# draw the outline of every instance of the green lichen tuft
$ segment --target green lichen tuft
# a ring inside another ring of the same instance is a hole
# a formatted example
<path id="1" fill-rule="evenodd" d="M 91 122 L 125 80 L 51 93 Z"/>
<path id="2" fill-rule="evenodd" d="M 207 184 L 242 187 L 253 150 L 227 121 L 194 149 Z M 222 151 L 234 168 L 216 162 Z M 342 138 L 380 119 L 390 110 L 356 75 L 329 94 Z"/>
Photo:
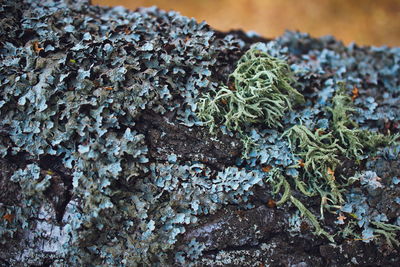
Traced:
<path id="1" fill-rule="evenodd" d="M 285 203 L 289 200 L 300 212 L 302 216 L 306 217 L 314 227 L 316 235 L 322 235 L 332 242 L 334 242 L 333 236 L 324 230 L 322 228 L 318 220 L 314 214 L 308 209 L 306 207 L 301 201 L 294 197 L 291 193 L 290 185 L 285 176 L 277 169 L 271 170 L 271 175 L 267 181 L 273 186 L 273 195 L 279 193 L 283 186 L 283 191 L 284 191 L 280 200 L 276 202 L 276 205 L 281 205 Z"/>
<path id="2" fill-rule="evenodd" d="M 350 179 L 345 179 L 347 184 L 340 184 L 336 181 L 335 174 L 336 167 L 340 165 L 340 159 L 346 157 L 357 161 L 368 151 L 375 151 L 379 146 L 390 145 L 399 137 L 395 136 L 387 136 L 369 131 L 359 129 L 358 125 L 349 117 L 354 110 L 351 99 L 345 92 L 343 84 L 339 84 L 340 88 L 332 100 L 332 106 L 326 109 L 332 114 L 332 127 L 327 133 L 320 129 L 312 131 L 303 125 L 295 125 L 284 132 L 283 136 L 287 138 L 293 152 L 305 162 L 300 163 L 304 169 L 304 172 L 301 180 L 298 176 L 293 179 L 297 189 L 305 195 L 311 197 L 319 194 L 321 197 L 321 214 L 323 219 L 323 208 L 336 207 L 344 202 L 342 195 L 342 188 L 352 183 Z"/>
<path id="3" fill-rule="evenodd" d="M 371 222 L 376 228 L 374 232 L 382 236 L 384 236 L 389 246 L 393 247 L 394 245 L 398 247 L 400 246 L 400 242 L 396 239 L 396 233 L 400 231 L 400 227 L 396 225 L 381 222 L 377 221 L 373 221 L 375 222 Z"/>
<path id="4" fill-rule="evenodd" d="M 319 129 L 312 131 L 303 125 L 295 125 L 284 132 L 283 137 L 287 138 L 290 146 L 294 154 L 301 158 L 300 166 L 305 169 L 299 177 L 293 177 L 290 182 L 294 183 L 296 187 L 304 196 L 311 197 L 319 195 L 321 199 L 321 219 L 324 219 L 324 209 L 328 209 L 331 213 L 333 209 L 340 210 L 345 202 L 342 193 L 357 179 L 341 177 L 343 181 L 342 185 L 336 180 L 335 173 L 336 166 L 340 166 L 340 159 L 346 157 L 349 159 L 357 161 L 372 152 L 376 151 L 379 147 L 394 144 L 398 138 L 398 135 L 391 136 L 360 129 L 358 125 L 350 118 L 350 114 L 355 111 L 352 104 L 351 98 L 345 94 L 344 86 L 340 85 L 341 87 L 332 100 L 332 106 L 327 108 L 327 111 L 331 113 L 332 125 L 330 129 L 326 132 Z M 316 230 L 316 234 L 322 234 L 332 241 L 332 236 L 323 231 L 315 217 L 302 203 L 291 195 L 290 185 L 282 174 L 275 175 L 273 186 L 275 195 L 281 190 L 282 185 L 285 185 L 282 199 L 278 203 L 280 204 L 289 199 L 301 211 L 302 215 L 307 217 L 312 223 Z M 385 237 L 388 243 L 398 245 L 394 231 L 399 231 L 400 227 L 390 224 L 386 224 L 379 222 L 371 222 L 376 228 L 374 232 Z M 358 236 L 354 231 L 353 226 L 349 225 L 341 231 L 343 236 Z"/>
<path id="5" fill-rule="evenodd" d="M 359 158 L 363 153 L 363 146 L 359 136 L 362 131 L 358 129 L 358 125 L 352 120 L 350 119 L 349 114 L 353 113 L 355 110 L 353 107 L 352 102 L 350 96 L 345 94 L 345 89 L 344 85 L 340 84 L 340 88 L 333 98 L 332 101 L 332 107 L 328 107 L 327 109 L 332 115 L 332 124 L 333 126 L 332 133 L 339 141 L 342 147 L 346 149 L 345 154 L 348 158 L 352 157 Z"/>
<path id="6" fill-rule="evenodd" d="M 214 90 L 205 95 L 199 100 L 198 107 L 198 115 L 210 128 L 210 132 L 215 132 L 215 127 L 220 124 L 225 125 L 229 130 L 233 130 L 242 133 L 245 126 L 254 123 L 263 123 L 270 127 L 278 127 L 282 126 L 281 121 L 286 111 L 291 109 L 292 103 L 300 103 L 304 102 L 304 97 L 289 84 L 292 82 L 292 74 L 288 65 L 282 60 L 272 57 L 267 54 L 256 49 L 252 48 L 246 52 L 244 56 L 240 59 L 235 70 L 229 77 L 228 82 L 229 86 L 221 85 L 218 91 Z"/>
<path id="7" fill-rule="evenodd" d="M 296 125 L 284 132 L 283 136 L 288 138 L 289 144 L 299 157 L 304 160 L 304 168 L 309 175 L 313 175 L 316 174 L 320 176 L 324 176 L 328 168 L 334 169 L 340 162 L 338 158 L 341 153 L 345 152 L 345 149 L 338 144 L 338 140 L 335 139 L 332 133 L 325 133 L 321 130 L 316 130 L 315 132 L 311 132 L 305 125 Z"/>
<path id="8" fill-rule="evenodd" d="M 276 202 L 278 206 L 290 201 L 314 227 L 316 235 L 321 235 L 334 242 L 333 235 L 324 230 L 316 216 L 297 198 L 291 193 L 295 189 L 308 198 L 319 196 L 321 203 L 320 207 L 321 221 L 324 220 L 324 209 L 336 214 L 345 203 L 344 191 L 355 182 L 355 178 L 335 177 L 335 171 L 344 158 L 357 162 L 382 146 L 390 145 L 399 137 L 385 135 L 361 129 L 351 116 L 355 111 L 351 97 L 346 94 L 344 83 L 339 83 L 336 92 L 331 101 L 331 105 L 326 108 L 326 114 L 330 117 L 331 123 L 329 128 L 311 130 L 304 125 L 294 125 L 283 132 L 282 137 L 286 138 L 293 153 L 296 157 L 301 159 L 299 164 L 287 167 L 300 169 L 299 175 L 285 176 L 281 167 L 275 167 L 270 173 L 266 181 L 272 186 L 272 193 L 276 195 L 281 194 L 281 198 Z M 217 90 L 212 90 L 198 101 L 198 115 L 210 128 L 210 132 L 216 132 L 216 128 L 220 125 L 225 125 L 227 129 L 238 132 L 243 142 L 243 156 L 245 159 L 255 145 L 254 140 L 244 132 L 256 124 L 261 124 L 269 128 L 284 129 L 283 118 L 286 111 L 291 110 L 293 104 L 298 104 L 304 101 L 303 96 L 289 85 L 292 81 L 292 73 L 286 63 L 252 47 L 240 60 L 235 70 L 229 77 L 227 86 L 223 85 Z M 389 242 L 397 244 L 392 228 L 376 227 L 375 232 L 385 237 Z M 350 235 L 358 237 L 351 225 L 344 228 L 342 235 L 346 236 Z"/>
<path id="9" fill-rule="evenodd" d="M 334 138 L 332 133 L 322 133 L 318 130 L 313 133 L 303 125 L 295 125 L 282 135 L 287 137 L 290 145 L 295 152 L 304 162 L 302 165 L 305 171 L 303 175 L 303 179 L 295 178 L 295 183 L 298 189 L 306 196 L 312 196 L 319 194 L 323 200 L 321 205 L 325 205 L 328 200 L 334 204 L 340 203 L 344 202 L 339 186 L 335 180 L 334 173 L 336 166 L 340 164 L 339 156 L 347 151 L 340 145 L 338 140 Z"/>
<path id="10" fill-rule="evenodd" d="M 350 114 L 355 112 L 351 98 L 345 94 L 345 84 L 339 83 L 340 88 L 332 99 L 332 107 L 328 107 L 327 110 L 332 114 L 332 134 L 338 139 L 341 146 L 346 149 L 345 155 L 349 158 L 354 158 L 358 159 L 368 152 L 375 152 L 377 148 L 393 144 L 399 138 L 399 134 L 393 135 L 383 135 L 383 134 L 367 130 L 360 129 L 357 123 L 350 118 Z"/>

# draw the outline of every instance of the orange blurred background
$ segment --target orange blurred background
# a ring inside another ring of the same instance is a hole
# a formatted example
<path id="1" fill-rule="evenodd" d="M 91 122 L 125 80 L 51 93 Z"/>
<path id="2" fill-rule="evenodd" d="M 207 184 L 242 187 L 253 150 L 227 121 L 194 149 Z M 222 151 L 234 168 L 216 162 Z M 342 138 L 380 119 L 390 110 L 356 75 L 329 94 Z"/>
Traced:
<path id="1" fill-rule="evenodd" d="M 332 35 L 348 44 L 353 41 L 362 45 L 378 45 L 400 46 L 400 0 L 276 0 L 92 0 L 93 4 L 109 6 L 121 5 L 133 10 L 138 7 L 155 5 L 164 10 L 175 10 L 188 17 L 193 17 L 198 21 L 206 20 L 209 25 L 218 30 L 225 31 L 233 29 L 242 29 L 246 31 L 255 31 L 261 35 L 268 38 L 279 36 L 287 29 L 307 32 L 316 37 L 327 35 Z"/>

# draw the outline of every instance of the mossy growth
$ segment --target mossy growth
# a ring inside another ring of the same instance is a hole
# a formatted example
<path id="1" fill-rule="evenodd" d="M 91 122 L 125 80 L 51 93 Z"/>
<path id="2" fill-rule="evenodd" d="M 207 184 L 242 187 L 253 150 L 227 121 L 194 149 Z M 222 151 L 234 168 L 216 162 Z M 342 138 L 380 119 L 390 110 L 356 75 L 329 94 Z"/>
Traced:
<path id="1" fill-rule="evenodd" d="M 339 84 L 340 88 L 333 98 L 332 101 L 332 107 L 328 107 L 327 110 L 331 113 L 332 117 L 332 133 L 334 136 L 340 143 L 343 148 L 345 148 L 345 155 L 348 157 L 354 157 L 359 158 L 363 153 L 363 146 L 359 137 L 362 130 L 358 129 L 358 125 L 354 121 L 350 119 L 349 114 L 353 113 L 355 110 L 353 107 L 352 102 L 350 96 L 345 94 L 345 88 L 344 84 Z"/>
<path id="2" fill-rule="evenodd" d="M 298 167 L 305 169 L 300 177 L 294 177 L 293 181 L 297 189 L 306 196 L 310 197 L 320 195 L 321 199 L 321 218 L 324 218 L 324 209 L 338 208 L 340 204 L 344 203 L 344 199 L 342 193 L 344 185 L 348 185 L 352 181 L 348 181 L 342 185 L 339 184 L 335 176 L 335 169 L 340 163 L 340 158 L 345 156 L 349 158 L 357 158 L 361 156 L 363 152 L 361 142 L 358 136 L 361 131 L 356 124 L 349 117 L 349 113 L 354 111 L 352 106 L 350 97 L 344 94 L 343 85 L 332 99 L 332 106 L 326 109 L 332 114 L 332 129 L 329 130 L 317 129 L 313 132 L 303 125 L 295 125 L 284 132 L 283 136 L 287 138 L 292 150 L 301 160 Z"/>
<path id="3" fill-rule="evenodd" d="M 290 84 L 293 80 L 291 71 L 287 63 L 282 60 L 272 57 L 265 53 L 254 48 L 250 48 L 242 57 L 239 61 L 235 70 L 228 78 L 228 86 L 222 84 L 217 91 L 213 90 L 202 97 L 198 103 L 198 115 L 210 128 L 210 132 L 215 132 L 215 127 L 220 124 L 225 125 L 228 129 L 242 133 L 246 125 L 254 123 L 263 123 L 270 127 L 277 127 L 282 126 L 281 120 L 287 110 L 290 110 L 293 104 L 305 102 L 303 96 L 295 89 Z"/>
<path id="4" fill-rule="evenodd" d="M 379 147 L 393 144 L 399 137 L 399 135 L 386 135 L 366 130 L 360 129 L 358 125 L 352 120 L 351 120 L 349 115 L 355 111 L 352 101 L 350 96 L 345 94 L 345 87 L 343 83 L 339 83 L 340 88 L 333 98 L 332 101 L 332 106 L 326 109 L 332 114 L 332 132 L 334 137 L 338 139 L 342 147 L 346 149 L 345 155 L 349 158 L 353 157 L 357 159 L 364 155 L 364 154 L 374 152 Z"/>

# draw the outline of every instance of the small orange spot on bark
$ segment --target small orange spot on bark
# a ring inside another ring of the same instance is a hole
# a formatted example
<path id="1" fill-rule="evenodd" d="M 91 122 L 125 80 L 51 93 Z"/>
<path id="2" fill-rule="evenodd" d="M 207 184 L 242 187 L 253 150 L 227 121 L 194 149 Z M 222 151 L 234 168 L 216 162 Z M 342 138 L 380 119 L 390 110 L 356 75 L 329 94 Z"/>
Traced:
<path id="1" fill-rule="evenodd" d="M 304 222 L 301 222 L 300 227 L 300 231 L 303 232 L 308 231 L 310 229 L 310 225 L 306 222 L 302 221 Z"/>
<path id="2" fill-rule="evenodd" d="M 238 210 L 234 212 L 240 217 L 244 217 L 246 212 L 242 210 Z"/>
<path id="3" fill-rule="evenodd" d="M 109 91 L 113 90 L 113 88 L 108 86 L 106 87 L 102 87 L 106 90 L 110 90 Z"/>
<path id="4" fill-rule="evenodd" d="M 39 54 L 40 52 L 41 51 L 45 49 L 39 46 L 39 42 L 38 41 L 34 41 L 33 44 L 33 48 L 35 52 Z"/>
<path id="5" fill-rule="evenodd" d="M 299 160 L 298 161 L 298 165 L 303 168 L 305 165 L 303 160 L 301 159 Z"/>
<path id="6" fill-rule="evenodd" d="M 129 27 L 125 27 L 124 29 L 124 33 L 127 35 L 131 33 L 132 33 L 132 32 Z"/>
<path id="7" fill-rule="evenodd" d="M 236 88 L 234 83 L 232 82 L 231 81 L 228 85 L 228 88 L 232 91 L 236 91 Z"/>
<path id="8" fill-rule="evenodd" d="M 325 133 L 322 129 L 320 129 L 316 128 L 315 130 L 319 136 L 320 136 Z"/>
<path id="9" fill-rule="evenodd" d="M 342 214 L 340 214 L 337 218 L 337 220 L 342 221 L 343 221 L 348 218 L 346 217 Z"/>
<path id="10" fill-rule="evenodd" d="M 332 169 L 328 167 L 327 172 L 327 173 L 333 181 L 334 180 L 336 179 L 335 176 L 334 170 L 332 170 Z"/>
<path id="11" fill-rule="evenodd" d="M 5 214 L 3 217 L 3 219 L 7 220 L 10 224 L 14 218 L 14 215 L 10 214 Z"/>
<path id="12" fill-rule="evenodd" d="M 262 168 L 263 173 L 264 172 L 268 172 L 273 168 L 269 165 L 268 165 Z"/>
<path id="13" fill-rule="evenodd" d="M 268 200 L 266 205 L 268 206 L 266 207 L 272 208 L 276 208 L 276 201 L 272 199 L 270 199 Z"/>
<path id="14" fill-rule="evenodd" d="M 352 91 L 352 100 L 354 101 L 359 95 L 359 89 L 356 87 L 354 87 Z"/>

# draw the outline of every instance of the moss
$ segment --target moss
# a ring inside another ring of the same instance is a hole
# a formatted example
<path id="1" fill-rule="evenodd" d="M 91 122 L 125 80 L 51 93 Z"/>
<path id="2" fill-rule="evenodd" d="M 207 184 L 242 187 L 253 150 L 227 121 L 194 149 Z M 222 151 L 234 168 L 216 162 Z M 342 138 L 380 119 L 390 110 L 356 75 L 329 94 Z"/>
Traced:
<path id="1" fill-rule="evenodd" d="M 392 144 L 398 136 L 386 136 L 382 134 L 360 129 L 358 125 L 351 117 L 355 110 L 351 97 L 346 94 L 344 83 L 339 83 L 335 94 L 332 98 L 330 106 L 325 109 L 325 113 L 331 121 L 330 128 L 310 130 L 306 125 L 294 125 L 282 133 L 282 137 L 286 138 L 294 155 L 300 159 L 299 164 L 287 167 L 303 170 L 297 175 L 285 176 L 281 167 L 274 167 L 267 179 L 267 183 L 272 185 L 274 195 L 281 193 L 281 198 L 275 203 L 279 206 L 289 201 L 314 225 L 316 235 L 322 235 L 334 243 L 333 235 L 324 230 L 316 216 L 298 199 L 292 193 L 293 186 L 306 197 L 312 197 L 319 196 L 321 204 L 320 206 L 321 220 L 324 220 L 324 209 L 332 213 L 337 213 L 345 202 L 343 194 L 349 186 L 353 184 L 356 179 L 343 177 L 335 178 L 335 170 L 340 165 L 343 158 L 358 161 L 381 146 Z M 243 142 L 243 157 L 247 158 L 255 145 L 255 141 L 245 133 L 256 124 L 280 130 L 284 129 L 283 120 L 285 112 L 292 109 L 292 104 L 303 103 L 304 97 L 289 84 L 293 81 L 291 71 L 286 63 L 252 47 L 239 61 L 235 70 L 228 78 L 228 85 L 222 85 L 216 90 L 212 90 L 200 99 L 198 105 L 198 115 L 210 128 L 210 132 L 216 132 L 216 127 L 221 124 L 225 125 L 227 129 L 238 132 Z M 374 231 L 384 236 L 390 242 L 396 243 L 392 227 L 388 232 L 384 226 Z M 350 225 L 344 228 L 341 236 L 359 236 Z"/>
<path id="2" fill-rule="evenodd" d="M 340 184 L 336 181 L 335 172 L 336 167 L 340 165 L 340 158 L 346 157 L 357 161 L 375 151 L 380 147 L 390 145 L 396 142 L 398 135 L 391 136 L 360 129 L 358 125 L 349 116 L 355 111 L 350 97 L 345 94 L 344 85 L 339 83 L 340 88 L 332 99 L 332 106 L 327 108 L 327 112 L 331 113 L 332 125 L 331 129 L 326 133 L 319 129 L 313 132 L 303 125 L 295 125 L 288 130 L 282 135 L 287 137 L 294 153 L 305 162 L 300 164 L 305 168 L 302 177 L 294 177 L 293 181 L 299 191 L 304 195 L 308 197 L 320 195 L 321 199 L 321 219 L 324 219 L 323 213 L 326 208 L 332 212 L 331 207 L 339 211 L 345 202 L 342 196 L 342 192 L 356 180 L 352 178 L 341 177 L 346 183 Z M 372 231 L 377 234 L 385 237 L 389 245 L 399 245 L 394 232 L 400 229 L 398 226 L 375 221 L 371 223 L 376 227 Z M 299 200 L 294 199 L 291 194 L 289 198 L 302 214 L 308 217 L 316 229 L 317 234 L 323 234 L 332 241 L 332 237 L 323 232 L 314 216 Z M 343 237 L 351 235 L 359 239 L 359 237 L 350 221 L 346 227 L 341 231 Z M 275 184 L 275 190 L 279 189 L 281 182 Z M 290 188 L 283 195 L 287 197 Z"/>
<path id="3" fill-rule="evenodd" d="M 327 133 L 321 134 L 321 131 L 312 132 L 302 125 L 295 125 L 284 133 L 284 134 L 288 139 L 293 150 L 304 162 L 302 165 L 304 169 L 302 180 L 297 177 L 293 179 L 298 189 L 306 196 L 313 196 L 319 194 L 322 200 L 321 205 L 325 205 L 328 200 L 335 204 L 344 202 L 342 195 L 339 189 L 340 185 L 335 181 L 334 172 L 336 166 L 340 164 L 339 156 L 345 152 L 345 149 L 338 144 L 338 140 L 334 138 L 333 133 Z M 321 212 L 322 218 L 323 216 L 323 212 Z"/>
<path id="4" fill-rule="evenodd" d="M 308 174 L 317 174 L 320 176 L 324 176 L 327 172 L 328 168 L 334 169 L 340 162 L 338 158 L 339 154 L 345 151 L 343 147 L 341 147 L 335 139 L 332 133 L 323 133 L 322 130 L 316 130 L 315 132 L 311 132 L 305 125 L 296 125 L 284 132 L 283 136 L 287 137 L 290 145 L 296 153 L 304 162 L 304 168 Z"/>

